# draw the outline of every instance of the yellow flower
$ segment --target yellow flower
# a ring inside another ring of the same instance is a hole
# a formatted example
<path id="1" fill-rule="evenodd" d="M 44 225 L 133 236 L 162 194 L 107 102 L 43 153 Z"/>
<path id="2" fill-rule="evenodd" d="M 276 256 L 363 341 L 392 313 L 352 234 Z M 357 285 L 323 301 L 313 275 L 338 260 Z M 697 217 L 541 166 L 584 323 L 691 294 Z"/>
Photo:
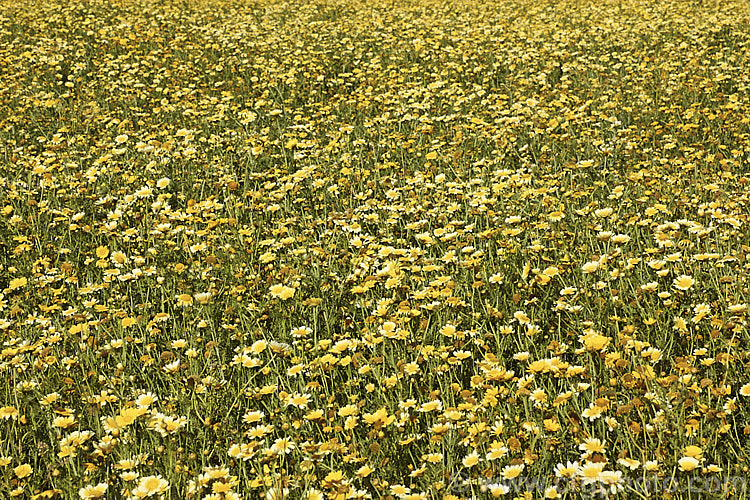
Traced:
<path id="1" fill-rule="evenodd" d="M 289 438 L 277 438 L 269 450 L 277 454 L 283 454 L 285 455 L 290 453 L 296 448 L 296 444 Z"/>
<path id="2" fill-rule="evenodd" d="M 598 480 L 606 464 L 607 463 L 601 462 L 589 462 L 579 468 L 578 474 L 586 485 L 590 483 Z"/>
<path id="3" fill-rule="evenodd" d="M 343 472 L 339 471 L 332 471 L 326 475 L 322 482 L 322 486 L 326 488 L 332 487 L 336 484 L 341 483 L 345 478 Z"/>
<path id="4" fill-rule="evenodd" d="M 579 450 L 589 453 L 602 453 L 602 454 L 606 452 L 605 446 L 605 442 L 603 442 L 597 438 L 589 438 L 585 439 L 583 443 L 579 444 Z"/>
<path id="5" fill-rule="evenodd" d="M 508 480 L 513 479 L 519 476 L 525 467 L 525 464 L 520 464 L 516 465 L 507 465 L 501 470 L 501 474 L 504 479 Z"/>
<path id="6" fill-rule="evenodd" d="M 470 468 L 478 464 L 480 460 L 478 453 L 475 451 L 463 458 L 462 463 L 466 468 Z"/>
<path id="7" fill-rule="evenodd" d="M 20 479 L 26 478 L 31 475 L 33 471 L 32 467 L 28 464 L 21 464 L 13 469 L 16 476 Z"/>
<path id="8" fill-rule="evenodd" d="M 211 486 L 212 488 L 212 492 L 219 494 L 224 494 L 231 491 L 233 485 L 230 483 L 218 481 L 214 481 Z"/>
<path id="9" fill-rule="evenodd" d="M 582 272 L 585 274 L 590 274 L 595 272 L 599 269 L 600 265 L 601 264 L 597 261 L 592 261 L 585 263 L 582 267 Z"/>
<path id="10" fill-rule="evenodd" d="M 121 428 L 130 425 L 135 422 L 138 417 L 143 415 L 147 413 L 148 409 L 141 407 L 131 407 L 129 408 L 124 408 L 121 410 L 119 415 L 115 417 L 115 421 L 117 426 Z"/>
<path id="11" fill-rule="evenodd" d="M 441 328 L 440 333 L 446 337 L 450 337 L 454 336 L 457 330 L 455 326 L 450 324 L 447 324 Z"/>
<path id="12" fill-rule="evenodd" d="M 583 343 L 587 351 L 600 351 L 604 349 L 608 344 L 610 342 L 610 338 L 596 333 L 589 333 L 580 337 L 580 339 Z"/>
<path id="13" fill-rule="evenodd" d="M 678 462 L 680 470 L 685 472 L 689 472 L 694 470 L 700 463 L 698 459 L 694 457 L 690 457 L 686 456 L 681 458 Z"/>
<path id="14" fill-rule="evenodd" d="M 9 406 L 4 407 L 0 408 L 0 418 L 7 420 L 11 418 L 16 419 L 18 418 L 19 412 L 15 407 Z"/>
<path id="15" fill-rule="evenodd" d="M 254 342 L 250 348 L 250 351 L 254 354 L 259 354 L 263 352 L 266 348 L 268 344 L 265 340 L 258 340 Z"/>
<path id="16" fill-rule="evenodd" d="M 564 218 L 565 218 L 565 214 L 563 211 L 557 210 L 548 214 L 548 217 L 550 221 L 554 222 L 558 222 Z"/>
<path id="17" fill-rule="evenodd" d="M 515 320 L 519 322 L 521 324 L 527 324 L 531 321 L 530 319 L 524 312 L 520 311 L 516 311 L 513 316 Z"/>
<path id="18" fill-rule="evenodd" d="M 276 284 L 278 285 L 274 285 L 270 288 L 270 292 L 273 297 L 279 298 L 282 300 L 286 300 L 294 296 L 296 289 L 291 287 L 286 286 L 281 284 Z"/>
<path id="19" fill-rule="evenodd" d="M 112 259 L 115 263 L 120 265 L 124 264 L 127 260 L 127 256 L 122 252 L 116 252 L 112 254 Z"/>
<path id="20" fill-rule="evenodd" d="M 90 485 L 80 489 L 79 491 L 79 495 L 82 499 L 86 500 L 99 498 L 105 495 L 108 488 L 108 483 L 100 483 L 96 485 Z"/>
<path id="21" fill-rule="evenodd" d="M 187 306 L 192 305 L 193 301 L 193 297 L 191 295 L 187 294 L 182 294 L 177 297 L 178 302 L 177 306 Z"/>
<path id="22" fill-rule="evenodd" d="M 390 490 L 392 494 L 398 496 L 398 497 L 402 497 L 411 492 L 410 488 L 399 484 L 394 484 L 390 486 Z"/>
<path id="23" fill-rule="evenodd" d="M 130 317 L 126 317 L 121 320 L 121 325 L 123 328 L 127 328 L 137 323 L 137 319 Z"/>
<path id="24" fill-rule="evenodd" d="M 104 246 L 98 246 L 96 250 L 96 254 L 97 258 L 102 259 L 106 258 L 109 254 L 109 250 L 108 247 Z"/>
<path id="25" fill-rule="evenodd" d="M 158 397 L 151 393 L 148 392 L 141 395 L 137 398 L 135 402 L 137 407 L 142 408 L 147 408 L 158 400 Z"/>
<path id="26" fill-rule="evenodd" d="M 290 397 L 288 403 L 289 404 L 301 409 L 306 409 L 310 399 L 310 395 L 296 393 Z"/>
<path id="27" fill-rule="evenodd" d="M 317 409 L 309 412 L 305 414 L 304 419 L 307 420 L 313 421 L 320 420 L 322 419 L 324 414 L 322 409 Z"/>
<path id="28" fill-rule="evenodd" d="M 11 291 L 23 287 L 28 283 L 27 278 L 23 277 L 19 277 L 21 278 L 16 278 L 11 280 L 9 284 L 9 288 Z"/>
<path id="29" fill-rule="evenodd" d="M 387 426 L 395 420 L 395 415 L 388 416 L 387 410 L 384 407 L 371 414 L 367 413 L 363 415 L 365 422 L 378 428 L 382 426 Z"/>
<path id="30" fill-rule="evenodd" d="M 72 416 L 57 416 L 53 421 L 53 425 L 62 429 L 66 429 L 75 425 L 77 420 Z"/>
<path id="31" fill-rule="evenodd" d="M 686 275 L 682 275 L 676 278 L 675 278 L 673 283 L 674 287 L 678 289 L 683 291 L 687 290 L 692 287 L 694 283 L 694 279 L 690 276 Z"/>
<path id="32" fill-rule="evenodd" d="M 556 432 L 560 430 L 561 429 L 561 425 L 557 422 L 557 420 L 553 418 L 548 418 L 550 419 L 544 419 L 544 422 L 543 420 L 545 430 L 549 432 Z"/>
<path id="33" fill-rule="evenodd" d="M 561 498 L 561 494 L 557 491 L 556 486 L 551 486 L 545 489 L 545 498 L 551 499 L 560 498 Z"/>
<path id="34" fill-rule="evenodd" d="M 361 478 L 362 478 L 369 476 L 373 471 L 374 473 L 374 469 L 368 465 L 363 465 L 363 466 L 359 468 L 356 472 L 357 476 Z"/>
<path id="35" fill-rule="evenodd" d="M 155 476 L 150 476 L 142 477 L 139 481 L 138 486 L 134 489 L 133 494 L 138 498 L 142 498 L 148 496 L 157 495 L 165 492 L 169 486 L 169 482 L 159 475 Z"/>
<path id="36" fill-rule="evenodd" d="M 313 488 L 308 491 L 306 496 L 303 498 L 306 500 L 324 500 L 324 496 L 322 492 Z"/>

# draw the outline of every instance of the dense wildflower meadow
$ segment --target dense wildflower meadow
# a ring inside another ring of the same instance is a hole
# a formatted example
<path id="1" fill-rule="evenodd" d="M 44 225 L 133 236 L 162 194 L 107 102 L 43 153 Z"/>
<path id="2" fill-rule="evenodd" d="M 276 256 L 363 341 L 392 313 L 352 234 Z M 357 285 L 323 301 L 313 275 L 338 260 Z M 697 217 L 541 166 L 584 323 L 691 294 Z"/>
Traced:
<path id="1" fill-rule="evenodd" d="M 30 499 L 378 499 L 747 497 L 750 453 L 750 233 L 750 4 L 744 1 L 646 0 L 474 1 L 252 0 L 5 0 L 0 9 L 0 497 Z"/>

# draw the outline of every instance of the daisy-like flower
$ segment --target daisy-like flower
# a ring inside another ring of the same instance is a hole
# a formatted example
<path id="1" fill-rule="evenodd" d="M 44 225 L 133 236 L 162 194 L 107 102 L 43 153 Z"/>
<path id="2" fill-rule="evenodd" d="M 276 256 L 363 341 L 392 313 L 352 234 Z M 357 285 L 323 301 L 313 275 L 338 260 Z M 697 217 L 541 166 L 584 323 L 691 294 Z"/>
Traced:
<path id="1" fill-rule="evenodd" d="M 193 298 L 191 295 L 187 294 L 182 294 L 176 297 L 177 301 L 177 306 L 184 307 L 189 306 L 193 304 Z"/>
<path id="2" fill-rule="evenodd" d="M 557 210 L 548 214 L 548 219 L 552 222 L 558 222 L 564 218 L 565 218 L 565 214 L 563 211 Z"/>
<path id="3" fill-rule="evenodd" d="M 594 453 L 605 454 L 606 452 L 605 445 L 607 441 L 602 441 L 597 438 L 589 438 L 585 439 L 583 443 L 579 444 L 579 450 L 583 451 L 585 455 L 589 455 Z"/>
<path id="4" fill-rule="evenodd" d="M 288 488 L 270 488 L 266 493 L 265 500 L 284 500 L 288 498 L 289 490 Z"/>
<path id="5" fill-rule="evenodd" d="M 579 337 L 579 339 L 584 345 L 586 350 L 591 351 L 601 351 L 605 349 L 609 343 L 611 339 L 595 332 L 591 332 L 586 334 Z"/>
<path id="6" fill-rule="evenodd" d="M 53 421 L 54 426 L 62 429 L 66 429 L 74 426 L 76 423 L 75 417 L 71 416 L 57 416 Z"/>
<path id="7" fill-rule="evenodd" d="M 600 476 L 606 464 L 603 462 L 588 462 L 578 468 L 577 475 L 580 477 L 584 484 L 590 484 L 599 481 Z"/>
<path id="8" fill-rule="evenodd" d="M 100 483 L 96 485 L 90 485 L 80 489 L 78 493 L 80 497 L 84 500 L 88 500 L 93 499 L 100 498 L 105 495 L 108 488 L 108 483 Z"/>
<path id="9" fill-rule="evenodd" d="M 175 359 L 175 360 L 165 365 L 162 369 L 165 373 L 171 374 L 175 373 L 179 371 L 180 365 L 180 361 L 179 359 Z"/>
<path id="10" fill-rule="evenodd" d="M 264 412 L 260 411 L 249 411 L 244 414 L 243 419 L 244 423 L 253 424 L 262 420 L 265 416 Z"/>
<path id="11" fill-rule="evenodd" d="M 644 462 L 643 467 L 645 471 L 650 472 L 657 472 L 659 468 L 659 463 L 655 460 L 649 460 Z"/>
<path id="12" fill-rule="evenodd" d="M 487 453 L 485 458 L 489 461 L 503 458 L 509 452 L 508 448 L 497 442 L 492 444 L 490 451 Z"/>
<path id="13" fill-rule="evenodd" d="M 282 300 L 287 300 L 294 296 L 296 289 L 291 287 L 286 286 L 282 284 L 277 284 L 272 286 L 271 286 L 269 290 L 272 296 L 276 298 L 280 298 Z"/>
<path id="14" fill-rule="evenodd" d="M 598 479 L 602 486 L 605 490 L 609 490 L 612 494 L 616 494 L 616 493 L 624 488 L 621 471 L 602 471 L 600 474 Z"/>
<path id="15" fill-rule="evenodd" d="M 363 478 L 369 476 L 373 472 L 376 470 L 367 464 L 366 464 L 357 469 L 356 474 L 359 478 Z"/>
<path id="16" fill-rule="evenodd" d="M 295 443 L 289 438 L 278 438 L 273 444 L 270 449 L 273 453 L 278 454 L 283 454 L 285 455 L 291 453 L 296 447 Z"/>
<path id="17" fill-rule="evenodd" d="M 422 404 L 418 410 L 418 411 L 423 412 L 442 411 L 443 407 L 443 404 L 441 400 L 432 400 Z"/>
<path id="18" fill-rule="evenodd" d="M 22 479 L 30 476 L 33 471 L 32 467 L 28 464 L 21 464 L 13 469 L 14 473 L 18 479 Z"/>
<path id="19" fill-rule="evenodd" d="M 568 461 L 566 464 L 558 463 L 555 467 L 555 476 L 559 478 L 571 478 L 576 475 L 579 469 L 579 465 L 577 461 L 573 462 Z"/>
<path id="20" fill-rule="evenodd" d="M 120 477 L 123 481 L 128 482 L 132 482 L 139 478 L 139 473 L 135 471 L 125 471 L 120 474 Z"/>
<path id="21" fill-rule="evenodd" d="M 628 243 L 631 239 L 631 237 L 625 234 L 617 234 L 612 237 L 612 242 L 616 244 L 624 244 Z"/>
<path id="22" fill-rule="evenodd" d="M 679 290 L 685 291 L 689 289 L 694 285 L 695 281 L 691 276 L 685 275 L 681 275 L 674 279 L 673 284 L 674 287 Z"/>
<path id="23" fill-rule="evenodd" d="M 582 412 L 582 416 L 589 419 L 590 421 L 594 421 L 602 415 L 604 408 L 592 403 L 591 405 Z"/>
<path id="24" fill-rule="evenodd" d="M 585 274 L 591 274 L 595 272 L 600 268 L 600 264 L 599 261 L 591 261 L 582 265 L 582 272 Z"/>
<path id="25" fill-rule="evenodd" d="M 165 492 L 169 486 L 169 482 L 163 478 L 160 474 L 155 476 L 148 476 L 140 478 L 138 484 L 133 492 L 136 498 L 142 498 L 161 494 Z"/>
<path id="26" fill-rule="evenodd" d="M 291 335 L 296 338 L 304 338 L 312 334 L 313 330 L 310 328 L 305 326 L 301 326 L 296 328 L 291 331 Z"/>
<path id="27" fill-rule="evenodd" d="M 305 499 L 303 500 L 324 500 L 325 498 L 324 494 L 320 491 L 316 489 L 312 488 L 307 492 L 303 498 Z"/>
<path id="28" fill-rule="evenodd" d="M 9 406 L 4 407 L 0 408 L 0 417 L 6 420 L 11 419 L 17 419 L 19 415 L 19 411 L 15 407 Z"/>
<path id="29" fill-rule="evenodd" d="M 507 465 L 501 470 L 501 474 L 504 479 L 509 480 L 513 479 L 519 476 L 526 466 L 523 464 L 518 464 L 516 465 Z"/>
<path id="30" fill-rule="evenodd" d="M 513 355 L 513 359 L 520 362 L 524 362 L 528 360 L 531 354 L 527 351 L 523 351 L 521 352 L 516 353 Z"/>
<path id="31" fill-rule="evenodd" d="M 680 470 L 686 472 L 690 472 L 697 468 L 701 461 L 697 459 L 698 458 L 687 456 L 679 458 L 678 463 Z"/>
<path id="32" fill-rule="evenodd" d="M 748 308 L 748 305 L 744 303 L 739 303 L 741 304 L 734 304 L 727 307 L 728 312 L 732 314 L 740 314 L 746 312 Z"/>
<path id="33" fill-rule="evenodd" d="M 406 364 L 405 364 L 403 368 L 404 372 L 408 375 L 415 375 L 420 372 L 420 368 L 418 364 L 415 362 L 410 362 Z"/>
<path id="34" fill-rule="evenodd" d="M 562 497 L 561 493 L 557 490 L 557 487 L 553 485 L 546 488 L 544 492 L 544 498 L 551 499 L 562 498 Z"/>
<path id="35" fill-rule="evenodd" d="M 506 485 L 500 484 L 499 483 L 495 484 L 488 484 L 487 487 L 489 491 L 493 498 L 498 498 L 510 492 L 510 487 Z"/>
<path id="36" fill-rule="evenodd" d="M 448 337 L 453 337 L 456 333 L 457 330 L 456 327 L 450 324 L 447 324 L 441 328 L 440 333 L 445 336 Z"/>
<path id="37" fill-rule="evenodd" d="M 748 383 L 744 385 L 739 389 L 739 394 L 746 397 L 750 396 L 750 383 Z"/>
<path id="38" fill-rule="evenodd" d="M 403 485 L 398 484 L 394 484 L 390 486 L 390 490 L 393 495 L 399 496 L 399 497 L 407 494 L 410 493 L 411 489 L 410 488 Z"/>
<path id="39" fill-rule="evenodd" d="M 640 461 L 634 459 L 628 458 L 621 458 L 617 460 L 618 464 L 631 470 L 636 470 L 641 465 Z"/>
<path id="40" fill-rule="evenodd" d="M 128 258 L 126 254 L 118 251 L 111 254 L 110 258 L 116 265 L 120 266 L 125 264 L 128 260 Z"/>
<path id="41" fill-rule="evenodd" d="M 476 466 L 480 462 L 480 458 L 476 450 L 471 453 L 463 458 L 462 463 L 466 468 L 470 468 Z"/>
<path id="42" fill-rule="evenodd" d="M 539 388 L 535 390 L 530 394 L 530 398 L 536 404 L 541 404 L 545 403 L 547 399 L 547 395 L 543 389 Z"/>
<path id="43" fill-rule="evenodd" d="M 288 405 L 294 406 L 301 409 L 306 409 L 310 400 L 311 396 L 307 394 L 294 393 L 294 394 L 290 396 L 287 402 Z"/>
<path id="44" fill-rule="evenodd" d="M 188 345 L 186 340 L 184 339 L 176 339 L 171 342 L 170 345 L 173 349 L 180 349 L 184 348 Z"/>
<path id="45" fill-rule="evenodd" d="M 19 277 L 21 278 L 16 278 L 11 280 L 9 284 L 9 288 L 11 291 L 22 287 L 26 285 L 28 281 L 26 277 Z"/>
<path id="46" fill-rule="evenodd" d="M 529 317 L 522 311 L 516 311 L 513 316 L 515 320 L 519 322 L 521 324 L 527 324 L 531 321 Z"/>

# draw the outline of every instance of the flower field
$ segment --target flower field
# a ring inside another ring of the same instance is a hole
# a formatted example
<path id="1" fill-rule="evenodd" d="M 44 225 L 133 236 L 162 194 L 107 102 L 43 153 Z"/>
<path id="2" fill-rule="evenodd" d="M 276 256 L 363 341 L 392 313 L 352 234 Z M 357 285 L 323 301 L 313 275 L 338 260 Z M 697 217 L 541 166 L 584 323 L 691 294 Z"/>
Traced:
<path id="1" fill-rule="evenodd" d="M 271 0 L 17 0 L 0 4 L 0 499 L 379 499 L 748 497 L 750 457 L 750 232 L 750 3 L 684 0 L 441 1 Z"/>

